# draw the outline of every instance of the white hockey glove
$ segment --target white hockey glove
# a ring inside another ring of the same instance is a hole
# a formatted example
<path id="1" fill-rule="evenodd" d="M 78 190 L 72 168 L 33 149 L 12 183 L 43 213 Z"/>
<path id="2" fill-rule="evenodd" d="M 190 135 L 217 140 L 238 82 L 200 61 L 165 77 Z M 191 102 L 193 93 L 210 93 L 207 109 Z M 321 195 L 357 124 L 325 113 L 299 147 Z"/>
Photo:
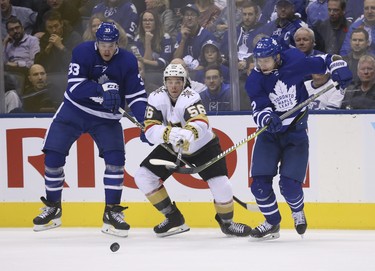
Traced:
<path id="1" fill-rule="evenodd" d="M 173 127 L 170 132 L 169 137 L 169 144 L 170 142 L 173 146 L 180 147 L 181 142 L 182 142 L 182 146 L 184 151 L 188 151 L 190 144 L 194 140 L 194 136 L 192 132 L 190 130 L 182 129 L 184 128 Z"/>

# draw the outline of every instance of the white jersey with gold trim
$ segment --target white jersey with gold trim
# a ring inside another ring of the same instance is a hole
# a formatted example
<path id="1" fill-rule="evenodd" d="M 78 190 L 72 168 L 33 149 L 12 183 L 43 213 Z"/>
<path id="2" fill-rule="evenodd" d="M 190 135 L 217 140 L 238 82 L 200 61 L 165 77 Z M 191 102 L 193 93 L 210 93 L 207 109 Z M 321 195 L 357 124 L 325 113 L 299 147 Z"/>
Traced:
<path id="1" fill-rule="evenodd" d="M 191 130 L 194 134 L 195 140 L 191 143 L 188 151 L 183 151 L 184 154 L 192 154 L 201 148 L 214 138 L 215 136 L 209 124 L 205 109 L 201 102 L 200 95 L 189 87 L 183 90 L 175 103 L 172 102 L 165 87 L 163 86 L 150 94 L 148 98 L 148 104 L 145 116 L 145 134 L 147 138 L 151 143 L 156 144 L 167 143 L 168 139 L 167 135 L 168 127 L 179 127 Z"/>

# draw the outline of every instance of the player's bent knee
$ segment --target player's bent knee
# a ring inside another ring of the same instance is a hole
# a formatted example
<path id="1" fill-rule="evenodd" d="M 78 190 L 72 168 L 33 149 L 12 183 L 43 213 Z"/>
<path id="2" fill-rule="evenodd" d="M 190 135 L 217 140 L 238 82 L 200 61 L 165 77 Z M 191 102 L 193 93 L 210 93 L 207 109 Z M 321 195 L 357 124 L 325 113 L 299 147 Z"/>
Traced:
<path id="1" fill-rule="evenodd" d="M 105 164 L 111 165 L 122 166 L 122 168 L 125 164 L 125 155 L 123 151 L 108 151 L 103 154 L 103 157 L 105 161 Z"/>
<path id="2" fill-rule="evenodd" d="M 160 187 L 160 178 L 145 167 L 140 167 L 136 172 L 134 176 L 134 178 L 135 182 L 138 187 L 144 194 L 148 194 L 150 193 L 159 187 Z"/>
<path id="3" fill-rule="evenodd" d="M 253 182 L 251 186 L 251 191 L 255 198 L 260 199 L 267 198 L 272 192 L 272 176 L 255 176 L 257 177 L 253 177 Z"/>
<path id="4" fill-rule="evenodd" d="M 279 181 L 280 191 L 282 195 L 283 195 L 285 199 L 293 199 L 298 195 L 302 193 L 302 183 L 293 179 L 284 176 L 280 176 L 280 183 Z"/>
<path id="5" fill-rule="evenodd" d="M 225 203 L 229 202 L 233 200 L 233 194 L 231 182 L 229 180 L 227 176 L 216 176 L 218 177 L 210 178 L 207 182 L 208 184 L 216 203 Z"/>
<path id="6" fill-rule="evenodd" d="M 65 155 L 55 151 L 47 150 L 45 152 L 45 163 L 46 167 L 51 168 L 59 168 L 64 166 L 65 165 L 66 157 Z"/>

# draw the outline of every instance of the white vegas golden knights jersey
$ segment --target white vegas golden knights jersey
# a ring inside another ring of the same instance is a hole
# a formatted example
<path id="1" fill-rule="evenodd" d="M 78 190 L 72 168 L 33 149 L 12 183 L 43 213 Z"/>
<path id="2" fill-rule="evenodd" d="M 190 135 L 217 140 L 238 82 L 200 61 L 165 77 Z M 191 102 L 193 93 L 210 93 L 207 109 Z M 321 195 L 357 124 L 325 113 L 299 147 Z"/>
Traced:
<path id="1" fill-rule="evenodd" d="M 145 134 L 147 138 L 151 143 L 156 144 L 167 143 L 168 139 L 165 134 L 167 126 L 187 128 L 193 132 L 195 140 L 191 143 L 188 151 L 183 151 L 183 154 L 192 154 L 201 148 L 214 138 L 215 136 L 209 124 L 205 108 L 201 102 L 200 95 L 190 88 L 187 88 L 182 91 L 175 104 L 173 104 L 164 85 L 150 94 L 148 98 L 148 104 L 145 116 Z"/>

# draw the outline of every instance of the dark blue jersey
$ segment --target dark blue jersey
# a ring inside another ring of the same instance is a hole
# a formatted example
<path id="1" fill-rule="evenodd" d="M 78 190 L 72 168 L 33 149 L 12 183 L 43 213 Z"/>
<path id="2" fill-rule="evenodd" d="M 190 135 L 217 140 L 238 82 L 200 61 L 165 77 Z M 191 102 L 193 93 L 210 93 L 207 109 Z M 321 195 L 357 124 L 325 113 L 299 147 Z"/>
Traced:
<path id="1" fill-rule="evenodd" d="M 138 121 L 143 122 L 145 109 L 147 102 L 147 95 L 144 88 L 144 84 L 139 74 L 137 60 L 133 54 L 123 49 L 119 49 L 109 62 L 104 61 L 101 57 L 94 41 L 90 41 L 79 44 L 73 51 L 71 62 L 69 68 L 67 89 L 65 93 L 64 103 L 85 112 L 90 116 L 95 117 L 118 120 L 123 116 L 119 113 L 115 114 L 104 108 L 101 104 L 103 99 L 98 91 L 102 84 L 107 81 L 115 81 L 119 86 L 119 91 L 121 98 L 121 107 L 125 108 L 125 101 L 131 109 Z"/>
<path id="2" fill-rule="evenodd" d="M 330 57 L 330 55 L 326 55 L 306 57 L 300 50 L 292 48 L 281 52 L 281 63 L 278 68 L 268 75 L 266 75 L 256 68 L 253 70 L 247 79 L 245 87 L 252 104 L 254 121 L 259 127 L 264 126 L 263 119 L 267 112 L 273 111 L 280 116 L 308 98 L 308 93 L 305 87 L 304 82 L 305 76 L 312 74 L 323 74 L 327 72 L 326 57 Z M 282 121 L 283 123 L 283 130 L 286 130 L 300 112 L 307 109 L 304 108 Z"/>

